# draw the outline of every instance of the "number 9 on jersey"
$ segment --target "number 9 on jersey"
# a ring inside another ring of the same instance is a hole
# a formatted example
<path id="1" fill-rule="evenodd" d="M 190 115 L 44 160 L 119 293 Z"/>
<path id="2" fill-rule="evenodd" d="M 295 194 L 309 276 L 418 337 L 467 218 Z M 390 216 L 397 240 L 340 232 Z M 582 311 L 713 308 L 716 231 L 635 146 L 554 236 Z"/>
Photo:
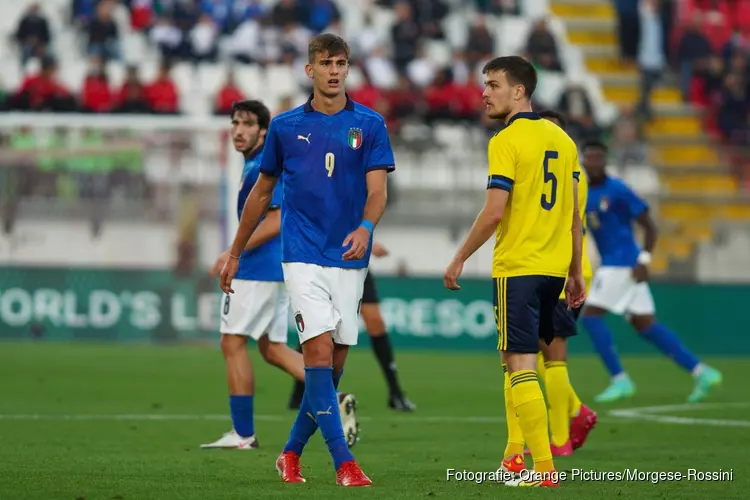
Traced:
<path id="1" fill-rule="evenodd" d="M 327 171 L 329 179 L 332 175 L 335 167 L 335 155 L 330 152 L 326 154 L 325 159 L 325 167 Z"/>

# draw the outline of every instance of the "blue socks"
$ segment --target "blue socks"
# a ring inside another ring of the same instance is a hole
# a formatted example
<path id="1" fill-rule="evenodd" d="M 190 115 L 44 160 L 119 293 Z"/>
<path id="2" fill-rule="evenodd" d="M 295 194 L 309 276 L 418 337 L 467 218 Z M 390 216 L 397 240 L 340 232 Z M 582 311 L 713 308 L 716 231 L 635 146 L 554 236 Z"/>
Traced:
<path id="1" fill-rule="evenodd" d="M 603 317 L 593 316 L 583 316 L 580 320 L 589 335 L 596 350 L 600 356 L 611 376 L 614 377 L 625 372 L 617 353 L 612 332 L 606 324 Z"/>
<path id="2" fill-rule="evenodd" d="M 650 328 L 641 333 L 641 335 L 655 345 L 661 352 L 675 361 L 679 366 L 692 373 L 695 368 L 700 362 L 698 358 L 690 351 L 684 345 L 677 335 L 665 326 L 659 323 L 654 323 Z"/>
<path id="3" fill-rule="evenodd" d="M 246 438 L 254 435 L 254 416 L 253 395 L 230 395 L 229 401 L 231 416 L 234 430 L 241 436 Z"/>
<path id="4" fill-rule="evenodd" d="M 332 430 L 330 425 L 325 430 L 321 425 L 321 430 L 334 460 L 334 465 L 337 470 L 342 463 L 353 459 L 343 435 L 338 407 L 338 398 L 336 394 L 343 372 L 332 377 L 332 367 L 322 368 L 305 367 L 305 392 L 300 409 L 293 425 L 288 442 L 285 446 L 283 452 L 291 451 L 300 456 L 309 439 L 317 430 L 321 419 L 330 424 L 338 425 L 338 435 L 340 442 L 326 433 Z M 327 411 L 328 406 L 332 406 L 331 415 L 317 415 L 321 401 L 332 401 L 322 409 Z M 330 393 L 327 398 L 321 399 L 320 394 L 324 394 L 323 389 L 327 392 L 328 388 L 326 380 L 333 382 L 332 400 Z M 315 390 L 311 384 L 318 384 L 319 390 Z M 335 415 L 335 419 L 330 417 Z"/>

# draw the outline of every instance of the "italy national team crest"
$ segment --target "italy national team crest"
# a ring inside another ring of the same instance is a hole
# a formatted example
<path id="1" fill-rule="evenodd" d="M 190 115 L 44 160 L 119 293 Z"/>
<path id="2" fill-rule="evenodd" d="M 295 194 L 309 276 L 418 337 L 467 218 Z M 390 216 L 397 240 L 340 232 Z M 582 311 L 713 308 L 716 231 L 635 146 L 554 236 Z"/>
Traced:
<path id="1" fill-rule="evenodd" d="M 362 130 L 357 128 L 353 128 L 349 129 L 348 142 L 351 149 L 356 150 L 360 148 L 362 144 L 363 140 Z"/>
<path id="2" fill-rule="evenodd" d="M 303 318 L 301 313 L 297 312 L 295 315 L 295 321 L 296 327 L 299 333 L 303 333 L 304 331 L 305 326 Z"/>

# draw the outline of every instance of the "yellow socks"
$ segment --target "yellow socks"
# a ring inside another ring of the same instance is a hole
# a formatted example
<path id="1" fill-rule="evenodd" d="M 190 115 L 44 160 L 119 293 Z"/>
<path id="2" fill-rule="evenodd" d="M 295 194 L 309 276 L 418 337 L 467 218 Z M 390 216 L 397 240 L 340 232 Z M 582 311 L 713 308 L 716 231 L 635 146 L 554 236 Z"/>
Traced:
<path id="1" fill-rule="evenodd" d="M 568 406 L 569 418 L 571 419 L 577 416 L 580 410 L 582 403 L 574 389 L 568 378 L 569 390 L 569 397 Z"/>
<path id="2" fill-rule="evenodd" d="M 510 377 L 507 370 L 507 364 L 503 363 L 504 383 L 504 395 L 506 415 L 506 419 L 508 431 L 508 438 L 506 448 L 503 456 L 507 458 L 517 454 L 523 455 L 524 451 L 524 438 L 523 433 L 519 424 L 513 402 Z"/>
<path id="3" fill-rule="evenodd" d="M 563 446 L 569 439 L 569 408 L 570 394 L 572 391 L 568 376 L 567 367 L 567 363 L 563 361 L 553 361 L 545 363 L 546 371 L 545 384 L 549 407 L 549 418 L 551 434 L 551 443 L 557 446 Z"/>
<path id="4" fill-rule="evenodd" d="M 546 376 L 545 361 L 541 350 L 537 355 L 537 371 L 538 379 L 546 382 Z"/>
<path id="5" fill-rule="evenodd" d="M 532 370 L 520 370 L 511 374 L 510 379 L 512 398 L 521 430 L 534 460 L 534 471 L 539 472 L 547 472 L 554 469 L 548 432 L 547 410 L 536 372 Z"/>

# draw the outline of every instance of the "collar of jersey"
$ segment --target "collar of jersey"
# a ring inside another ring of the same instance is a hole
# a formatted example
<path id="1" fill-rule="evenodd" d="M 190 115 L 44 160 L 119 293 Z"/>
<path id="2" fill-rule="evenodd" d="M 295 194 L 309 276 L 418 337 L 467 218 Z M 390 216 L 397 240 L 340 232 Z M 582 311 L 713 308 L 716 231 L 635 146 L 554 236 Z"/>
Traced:
<path id="1" fill-rule="evenodd" d="M 246 163 L 252 161 L 258 157 L 262 152 L 263 151 L 263 147 L 260 147 L 249 157 L 245 160 Z"/>
<path id="2" fill-rule="evenodd" d="M 316 111 L 315 110 L 312 105 L 313 97 L 314 99 L 314 94 L 311 94 L 304 106 L 304 111 L 307 113 Z M 350 98 L 348 94 L 344 94 L 346 95 L 346 103 L 344 109 L 348 111 L 354 111 L 354 101 Z"/>
<path id="3" fill-rule="evenodd" d="M 525 119 L 536 120 L 541 119 L 540 115 L 535 112 L 520 112 L 516 114 L 508 121 L 507 126 L 510 126 L 515 120 L 520 119 Z"/>

